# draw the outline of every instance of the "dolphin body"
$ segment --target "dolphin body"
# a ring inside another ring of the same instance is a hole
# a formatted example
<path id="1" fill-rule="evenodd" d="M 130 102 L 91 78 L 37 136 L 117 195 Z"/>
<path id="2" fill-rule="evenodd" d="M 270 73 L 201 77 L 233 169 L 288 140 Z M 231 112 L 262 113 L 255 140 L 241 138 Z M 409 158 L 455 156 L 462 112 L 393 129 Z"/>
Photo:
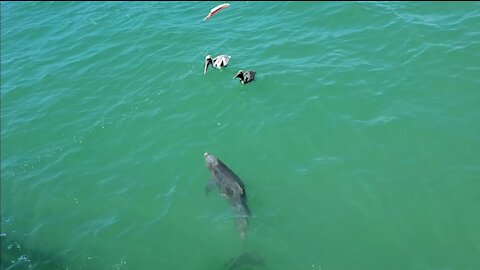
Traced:
<path id="1" fill-rule="evenodd" d="M 241 239 L 245 239 L 245 234 L 248 227 L 248 218 L 250 215 L 250 211 L 247 204 L 247 198 L 244 184 L 238 176 L 220 160 L 214 156 L 205 152 L 204 156 L 207 167 L 211 173 L 211 180 L 205 185 L 205 193 L 207 194 L 216 187 L 218 187 L 221 196 L 224 196 L 228 201 L 235 213 L 236 217 L 235 221 L 238 232 L 239 231 Z"/>

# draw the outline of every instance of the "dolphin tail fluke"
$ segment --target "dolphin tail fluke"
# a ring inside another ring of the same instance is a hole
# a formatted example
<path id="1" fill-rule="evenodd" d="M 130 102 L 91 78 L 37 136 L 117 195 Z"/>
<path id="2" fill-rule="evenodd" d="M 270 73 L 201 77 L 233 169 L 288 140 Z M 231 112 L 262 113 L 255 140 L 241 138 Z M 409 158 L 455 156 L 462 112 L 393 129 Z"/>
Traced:
<path id="1" fill-rule="evenodd" d="M 231 258 L 225 265 L 227 268 L 231 270 L 236 269 L 242 269 L 245 267 L 267 267 L 267 265 L 263 257 L 262 257 L 256 252 L 244 252 L 239 256 Z"/>

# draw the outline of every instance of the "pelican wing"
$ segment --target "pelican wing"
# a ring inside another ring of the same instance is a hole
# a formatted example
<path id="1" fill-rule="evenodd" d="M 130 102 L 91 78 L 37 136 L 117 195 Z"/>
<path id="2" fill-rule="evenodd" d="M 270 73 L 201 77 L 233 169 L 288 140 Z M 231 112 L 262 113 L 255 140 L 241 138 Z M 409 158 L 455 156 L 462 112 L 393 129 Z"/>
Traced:
<path id="1" fill-rule="evenodd" d="M 224 55 L 219 55 L 213 59 L 213 66 L 216 68 L 226 67 L 228 65 L 230 57 L 232 56 Z"/>

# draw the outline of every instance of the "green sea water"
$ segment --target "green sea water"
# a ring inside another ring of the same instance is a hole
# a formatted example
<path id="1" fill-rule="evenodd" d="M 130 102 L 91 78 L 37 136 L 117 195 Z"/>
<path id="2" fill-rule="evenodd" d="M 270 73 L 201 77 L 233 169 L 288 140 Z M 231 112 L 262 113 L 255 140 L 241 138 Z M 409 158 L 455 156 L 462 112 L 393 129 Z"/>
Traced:
<path id="1" fill-rule="evenodd" d="M 480 2 L 230 2 L 231 6 L 206 21 L 202 20 L 218 2 L 1 2 L 1 269 L 226 269 L 225 263 L 246 251 L 258 253 L 264 260 L 265 267 L 246 266 L 241 269 L 327 270 L 480 269 Z M 249 229 L 243 244 L 235 228 L 232 211 L 216 190 L 206 196 L 203 188 L 210 178 L 202 153 L 212 153 L 230 167 L 245 183 L 251 215 Z M 210 69 L 203 75 L 205 55 L 230 54 L 230 64 L 222 70 Z M 257 71 L 256 81 L 243 85 L 232 78 L 239 69 Z"/>

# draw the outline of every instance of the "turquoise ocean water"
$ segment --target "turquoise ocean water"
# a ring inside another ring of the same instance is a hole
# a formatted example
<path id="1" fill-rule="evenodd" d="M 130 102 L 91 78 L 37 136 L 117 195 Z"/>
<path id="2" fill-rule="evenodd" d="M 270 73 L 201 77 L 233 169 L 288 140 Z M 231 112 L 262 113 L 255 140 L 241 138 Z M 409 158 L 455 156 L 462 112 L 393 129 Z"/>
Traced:
<path id="1" fill-rule="evenodd" d="M 226 269 L 225 262 L 245 251 L 258 253 L 265 261 L 264 269 L 326 270 L 347 269 L 480 269 L 480 2 L 235 2 L 206 22 L 202 20 L 218 2 L 1 2 L 1 269 Z M 252 214 L 245 242 L 241 243 L 227 202 L 216 191 L 206 196 L 203 188 L 210 178 L 202 154 L 207 151 L 224 161 L 244 181 Z M 205 55 L 229 54 L 232 58 L 227 68 L 202 73 Z M 257 71 L 256 81 L 243 85 L 232 78 L 239 69 Z M 239 269 L 262 269 L 248 266 Z"/>

